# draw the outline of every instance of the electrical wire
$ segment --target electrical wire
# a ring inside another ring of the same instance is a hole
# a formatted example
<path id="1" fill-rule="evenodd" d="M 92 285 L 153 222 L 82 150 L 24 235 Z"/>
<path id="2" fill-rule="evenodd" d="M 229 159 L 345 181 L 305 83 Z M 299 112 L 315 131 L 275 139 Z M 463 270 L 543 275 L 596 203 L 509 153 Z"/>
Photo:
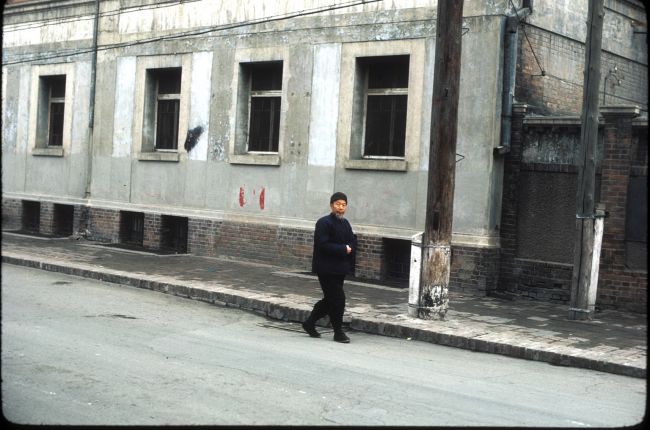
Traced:
<path id="1" fill-rule="evenodd" d="M 513 2 L 513 0 L 509 0 L 512 7 L 515 11 L 518 23 L 523 25 L 521 27 L 530 49 L 537 64 L 540 69 L 541 73 L 540 75 L 532 75 L 535 76 L 543 76 L 562 81 L 564 83 L 573 86 L 579 87 L 583 87 L 583 83 L 579 83 L 568 81 L 558 76 L 548 73 L 541 65 L 526 31 L 526 27 L 527 23 L 522 21 L 517 13 L 517 9 Z M 625 101 L 634 102 L 643 105 L 643 101 L 632 99 L 621 96 L 613 96 Z M 645 109 L 641 108 L 641 110 L 647 111 L 647 104 Z"/>
<path id="2" fill-rule="evenodd" d="M 519 17 L 518 10 L 514 4 L 513 0 L 509 0 L 511 5 L 515 12 L 515 16 L 517 19 L 518 25 L 521 25 L 522 30 L 537 64 L 540 69 L 542 77 L 546 75 L 546 72 L 542 66 L 537 56 L 528 36 L 526 32 L 525 22 L 522 21 Z"/>
<path id="3" fill-rule="evenodd" d="M 295 12 L 288 13 L 280 15 L 221 26 L 206 28 L 198 30 L 194 30 L 146 39 L 109 45 L 101 45 L 96 49 L 99 51 L 128 47 L 163 41 L 200 36 L 215 32 L 223 31 L 248 26 L 268 23 L 325 12 L 383 1 L 384 0 L 355 0 L 349 2 Z M 75 48 L 48 55 L 43 55 L 26 59 L 3 61 L 5 66 L 66 57 L 86 54 L 94 51 L 94 48 L 80 49 Z"/>
<path id="4" fill-rule="evenodd" d="M 546 76 L 546 72 L 540 63 L 540 62 L 533 48 L 527 33 L 526 31 L 526 27 L 522 25 L 522 30 L 530 48 L 533 55 L 537 64 L 540 69 L 541 76 Z"/>
<path id="5" fill-rule="evenodd" d="M 95 19 L 95 15 L 84 14 L 80 15 L 73 15 L 63 18 L 54 18 L 42 20 L 38 23 L 29 22 L 9 25 L 7 29 L 3 28 L 3 33 L 10 33 L 16 31 L 21 31 L 65 23 L 82 21 Z M 101 18 L 119 15 L 125 13 L 129 13 L 137 11 L 151 10 L 191 3 L 203 1 L 205 0 L 176 0 L 162 3 L 155 3 L 150 5 L 129 7 L 109 10 L 100 13 L 99 16 Z"/>

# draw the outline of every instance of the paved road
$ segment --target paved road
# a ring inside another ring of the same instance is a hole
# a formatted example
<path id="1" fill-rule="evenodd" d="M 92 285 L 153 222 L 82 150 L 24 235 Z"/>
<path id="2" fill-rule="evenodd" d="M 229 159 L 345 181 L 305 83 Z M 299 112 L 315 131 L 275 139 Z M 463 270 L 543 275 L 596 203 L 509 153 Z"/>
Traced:
<path id="1" fill-rule="evenodd" d="M 2 404 L 4 416 L 13 422 L 34 424 L 121 425 L 205 424 L 327 425 L 524 426 L 623 426 L 638 423 L 645 413 L 646 385 L 642 379 L 541 363 L 429 344 L 352 332 L 348 346 L 330 341 L 330 334 L 321 339 L 311 339 L 289 324 L 273 322 L 254 314 L 143 290 L 3 264 L 2 271 Z"/>

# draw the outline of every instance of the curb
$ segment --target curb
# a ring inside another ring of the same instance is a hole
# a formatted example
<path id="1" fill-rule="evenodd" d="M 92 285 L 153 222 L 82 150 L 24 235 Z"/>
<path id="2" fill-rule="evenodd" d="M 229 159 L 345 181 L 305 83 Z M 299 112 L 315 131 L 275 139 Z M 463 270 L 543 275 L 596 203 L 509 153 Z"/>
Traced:
<path id="1" fill-rule="evenodd" d="M 120 271 L 98 270 L 95 266 L 71 265 L 41 261 L 13 255 L 2 255 L 2 262 L 19 266 L 32 268 L 145 289 L 217 305 L 250 311 L 275 320 L 302 322 L 307 318 L 311 310 L 311 306 L 288 302 L 284 299 L 271 297 L 253 292 L 233 290 L 217 284 L 207 286 L 203 284 L 195 287 L 192 282 L 182 283 L 163 277 L 155 279 L 144 279 Z M 352 316 L 343 320 L 351 329 L 367 333 L 419 341 L 469 350 L 475 352 L 492 353 L 516 358 L 549 363 L 555 365 L 581 368 L 640 378 L 646 378 L 647 373 L 645 368 L 574 355 L 527 346 L 519 346 L 483 339 L 467 337 L 428 328 L 415 327 L 407 322 L 402 324 L 374 318 L 364 318 Z"/>

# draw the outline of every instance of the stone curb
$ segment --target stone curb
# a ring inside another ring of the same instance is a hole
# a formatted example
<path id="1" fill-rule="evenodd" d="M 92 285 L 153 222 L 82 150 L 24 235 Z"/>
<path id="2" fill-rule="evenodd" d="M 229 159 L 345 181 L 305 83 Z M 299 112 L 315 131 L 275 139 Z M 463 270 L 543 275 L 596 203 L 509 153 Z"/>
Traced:
<path id="1" fill-rule="evenodd" d="M 192 282 L 181 284 L 165 277 L 153 277 L 145 279 L 124 272 L 108 270 L 97 270 L 96 266 L 75 265 L 46 262 L 20 256 L 2 254 L 2 262 L 10 264 L 76 276 L 145 289 L 217 305 L 251 311 L 266 317 L 278 320 L 300 322 L 307 318 L 311 309 L 311 305 L 288 302 L 284 299 L 270 297 L 262 294 L 245 291 L 233 290 L 218 284 L 194 286 Z M 344 318 L 344 324 L 348 325 L 351 329 L 367 333 L 420 341 L 478 352 L 492 353 L 522 359 L 545 362 L 556 365 L 581 368 L 646 379 L 646 369 L 636 366 L 616 363 L 532 347 L 520 346 L 437 331 L 429 328 L 420 328 L 373 318 L 363 318 L 354 316 Z"/>

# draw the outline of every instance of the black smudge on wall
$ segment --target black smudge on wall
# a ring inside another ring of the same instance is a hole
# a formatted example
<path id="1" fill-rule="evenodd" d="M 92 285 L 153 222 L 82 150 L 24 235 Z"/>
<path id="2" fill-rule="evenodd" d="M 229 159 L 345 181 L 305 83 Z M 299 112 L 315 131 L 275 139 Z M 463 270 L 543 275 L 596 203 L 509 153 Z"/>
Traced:
<path id="1" fill-rule="evenodd" d="M 190 152 L 196 145 L 200 137 L 203 132 L 204 128 L 200 125 L 192 129 L 188 130 L 186 139 L 184 145 L 185 151 Z"/>

